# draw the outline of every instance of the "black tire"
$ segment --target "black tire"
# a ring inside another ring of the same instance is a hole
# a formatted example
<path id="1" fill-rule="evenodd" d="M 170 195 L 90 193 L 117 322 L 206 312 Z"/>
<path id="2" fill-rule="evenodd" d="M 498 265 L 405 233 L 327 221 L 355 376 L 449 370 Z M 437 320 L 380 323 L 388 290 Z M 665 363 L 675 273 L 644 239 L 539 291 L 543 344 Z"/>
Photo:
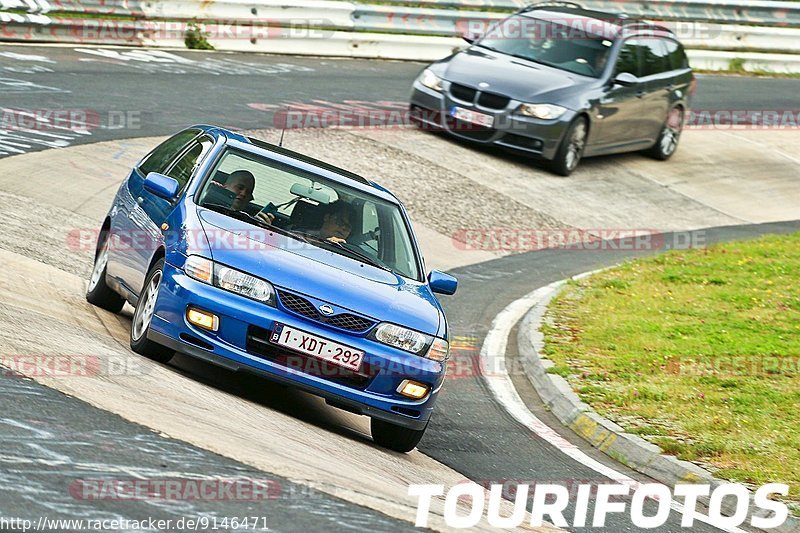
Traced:
<path id="1" fill-rule="evenodd" d="M 400 426 L 374 418 L 371 418 L 371 432 L 374 442 L 381 446 L 398 452 L 405 453 L 412 451 L 420 441 L 426 431 L 428 424 L 421 430 L 414 430 Z"/>
<path id="2" fill-rule="evenodd" d="M 657 140 L 651 148 L 645 151 L 645 154 L 655 159 L 663 161 L 667 160 L 674 154 L 677 149 L 681 134 L 683 130 L 685 118 L 683 107 L 677 106 L 671 109 L 660 132 Z"/>
<path id="3" fill-rule="evenodd" d="M 109 231 L 103 231 L 100 235 L 95 259 L 86 294 L 86 300 L 91 304 L 118 314 L 125 304 L 125 299 L 118 294 L 109 287 L 106 282 L 107 267 L 109 240 Z"/>
<path id="4" fill-rule="evenodd" d="M 587 119 L 582 116 L 575 119 L 570 125 L 565 134 L 553 160 L 548 162 L 548 168 L 553 172 L 562 176 L 569 176 L 577 167 L 583 155 L 585 149 L 589 131 Z"/>
<path id="5" fill-rule="evenodd" d="M 153 311 L 162 279 L 165 260 L 162 258 L 154 264 L 148 273 L 135 310 L 130 331 L 130 346 L 133 351 L 161 363 L 168 363 L 174 355 L 174 351 L 148 339 L 147 335 L 153 315 Z"/>

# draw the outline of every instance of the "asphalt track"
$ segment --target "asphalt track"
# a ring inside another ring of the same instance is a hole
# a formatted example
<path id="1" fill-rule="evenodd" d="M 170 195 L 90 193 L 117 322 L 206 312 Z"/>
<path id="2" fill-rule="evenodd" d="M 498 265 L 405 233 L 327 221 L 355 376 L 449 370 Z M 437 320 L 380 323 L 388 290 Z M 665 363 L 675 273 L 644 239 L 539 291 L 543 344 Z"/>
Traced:
<path id="1" fill-rule="evenodd" d="M 64 140 L 30 132 L 24 140 L 11 141 L 0 123 L 0 157 L 54 147 L 53 141 L 70 145 L 125 138 L 167 135 L 189 124 L 208 123 L 236 129 L 260 129 L 274 126 L 274 113 L 292 103 L 391 102 L 407 102 L 412 79 L 423 69 L 424 63 L 274 56 L 222 53 L 141 50 L 126 48 L 15 46 L 0 45 L 0 109 L 67 110 L 85 112 L 98 123 L 85 134 L 70 135 Z M 694 109 L 729 110 L 792 110 L 797 108 L 797 81 L 790 79 L 764 79 L 700 76 L 698 92 L 693 104 Z"/>
<path id="2" fill-rule="evenodd" d="M 244 129 L 269 127 L 275 107 L 267 111 L 262 104 L 281 106 L 288 102 L 404 100 L 410 81 L 423 65 L 410 63 L 174 53 L 191 61 L 142 59 L 148 55 L 131 56 L 131 51 L 81 53 L 70 48 L 0 47 L 0 82 L 7 90 L 0 91 L 0 107 L 14 109 L 89 109 L 107 121 L 114 115 L 140 119 L 117 128 L 107 122 L 87 134 L 61 140 L 72 145 L 111 139 L 167 134 L 189 123 L 208 122 Z M 5 513 L 33 503 L 29 517 L 60 509 L 69 517 L 93 512 L 96 516 L 134 515 L 142 506 L 64 501 L 64 485 L 102 450 L 104 461 L 92 473 L 99 476 L 121 471 L 120 464 L 136 475 L 150 475 L 159 468 L 184 475 L 258 475 L 252 468 L 163 437 L 69 397 L 27 381 L 8 379 L 0 381 L 0 399 L 13 422 L 2 436 L 4 471 L 8 473 L 6 487 L 39 486 L 42 491 L 0 490 L 0 507 Z M 495 403 L 478 376 L 462 376 L 447 383 L 434 421 L 418 449 L 477 482 L 601 480 L 522 428 Z M 589 254 L 551 250 L 513 256 L 455 270 L 462 284 L 456 297 L 443 300 L 455 334 L 470 341 L 454 354 L 457 365 L 471 367 L 480 345 L 492 318 L 510 302 L 535 288 L 567 276 L 618 262 L 629 253 Z M 335 519 L 337 526 L 392 531 L 408 525 L 329 496 L 314 497 L 314 515 L 308 513 L 308 499 L 280 498 L 269 506 L 270 524 L 281 531 L 330 526 Z M 744 109 L 796 107 L 797 81 L 702 77 L 695 107 Z M 711 241 L 798 230 L 797 223 L 723 228 L 708 232 Z M 250 510 L 247 506 L 195 504 L 182 512 L 232 515 Z M 32 138 L 11 143 L 11 149 L 27 152 L 54 147 Z M 196 376 L 210 386 L 225 387 L 215 370 L 199 367 Z M 634 529 L 624 516 L 612 517 L 607 530 L 622 531 Z M 176 509 L 147 504 L 149 515 L 171 516 Z M 304 490 L 277 477 L 289 496 Z M 680 531 L 675 516 L 661 531 Z M 31 436 L 55 446 L 31 446 Z M 589 448 L 586 453 L 608 464 L 614 464 Z M 565 431 L 567 437 L 586 448 L 579 440 Z M 614 466 L 639 480 L 643 477 Z M 255 384 L 246 382 L 245 395 Z M 714 530 L 700 525 L 696 531 Z M 30 399 L 19 406 L 19 397 Z M 531 395 L 531 409 L 538 409 Z"/>

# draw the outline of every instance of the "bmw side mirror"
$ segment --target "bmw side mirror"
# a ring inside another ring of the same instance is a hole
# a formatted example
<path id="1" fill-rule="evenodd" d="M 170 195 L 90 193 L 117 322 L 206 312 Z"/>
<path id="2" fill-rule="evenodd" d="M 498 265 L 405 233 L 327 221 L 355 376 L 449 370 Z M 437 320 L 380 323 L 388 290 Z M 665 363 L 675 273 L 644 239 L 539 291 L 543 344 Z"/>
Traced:
<path id="1" fill-rule="evenodd" d="M 639 78 L 630 73 L 624 72 L 617 75 L 614 79 L 614 84 L 623 86 L 628 87 L 634 86 L 640 84 Z"/>
<path id="2" fill-rule="evenodd" d="M 179 185 L 178 181 L 165 175 L 154 172 L 150 172 L 145 178 L 144 185 L 145 190 L 162 198 L 169 200 L 174 199 L 177 194 L 179 189 Z"/>
<path id="3" fill-rule="evenodd" d="M 434 293 L 438 293 L 446 295 L 453 295 L 456 291 L 458 283 L 456 278 L 443 272 L 436 270 L 432 270 L 428 276 L 429 286 Z"/>

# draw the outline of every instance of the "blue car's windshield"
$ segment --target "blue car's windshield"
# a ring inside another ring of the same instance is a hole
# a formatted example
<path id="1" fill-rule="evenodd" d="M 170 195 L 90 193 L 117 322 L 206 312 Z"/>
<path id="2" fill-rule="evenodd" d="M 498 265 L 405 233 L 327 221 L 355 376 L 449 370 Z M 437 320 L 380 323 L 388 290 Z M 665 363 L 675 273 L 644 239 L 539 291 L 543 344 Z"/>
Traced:
<path id="1" fill-rule="evenodd" d="M 604 24 L 599 20 L 596 28 L 584 28 L 578 23 L 588 19 L 566 20 L 546 20 L 524 15 L 514 15 L 496 24 L 477 42 L 478 46 L 550 66 L 574 73 L 598 78 L 602 73 L 608 59 L 613 41 L 607 37 L 587 30 L 602 30 Z"/>
<path id="2" fill-rule="evenodd" d="M 408 278 L 419 280 L 419 270 L 415 250 L 403 213 L 397 205 L 341 184 L 279 162 L 230 149 L 224 153 L 200 191 L 197 204 L 220 212 L 237 219 L 272 227 L 306 242 L 396 273 Z"/>

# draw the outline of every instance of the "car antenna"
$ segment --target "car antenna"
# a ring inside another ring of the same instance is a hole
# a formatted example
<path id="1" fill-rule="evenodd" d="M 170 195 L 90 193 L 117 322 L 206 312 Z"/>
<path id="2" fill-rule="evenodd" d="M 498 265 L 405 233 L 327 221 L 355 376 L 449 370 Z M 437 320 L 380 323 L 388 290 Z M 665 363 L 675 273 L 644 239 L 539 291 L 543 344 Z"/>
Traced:
<path id="1" fill-rule="evenodd" d="M 278 147 L 282 147 L 285 132 L 286 128 L 286 119 L 288 119 L 289 107 L 287 105 L 285 119 L 283 124 L 280 138 Z"/>

